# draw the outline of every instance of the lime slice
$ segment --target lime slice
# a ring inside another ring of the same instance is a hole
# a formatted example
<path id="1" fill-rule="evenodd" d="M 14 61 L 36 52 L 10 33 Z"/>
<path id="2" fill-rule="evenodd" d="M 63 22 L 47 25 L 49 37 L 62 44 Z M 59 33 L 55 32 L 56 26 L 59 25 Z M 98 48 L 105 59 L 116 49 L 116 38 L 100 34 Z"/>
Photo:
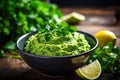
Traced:
<path id="1" fill-rule="evenodd" d="M 93 80 L 98 78 L 100 76 L 101 72 L 101 66 L 98 60 L 96 60 L 90 64 L 88 64 L 88 65 L 81 68 L 78 68 L 76 71 L 77 75 L 82 78 L 85 79 Z"/>
<path id="2" fill-rule="evenodd" d="M 73 12 L 69 14 L 62 17 L 62 20 L 68 23 L 75 24 L 81 22 L 79 21 L 84 21 L 85 20 L 85 16 L 81 14 L 76 12 Z"/>

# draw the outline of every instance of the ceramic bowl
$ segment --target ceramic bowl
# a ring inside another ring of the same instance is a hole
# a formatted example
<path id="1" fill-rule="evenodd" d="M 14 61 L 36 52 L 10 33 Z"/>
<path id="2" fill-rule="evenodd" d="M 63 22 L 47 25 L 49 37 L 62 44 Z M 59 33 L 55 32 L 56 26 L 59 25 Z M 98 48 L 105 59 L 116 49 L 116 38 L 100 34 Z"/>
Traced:
<path id="1" fill-rule="evenodd" d="M 80 31 L 77 31 L 80 33 L 85 35 L 85 37 L 90 45 L 91 45 L 91 49 L 89 51 L 77 54 L 78 55 L 62 56 L 57 56 L 53 57 L 45 56 L 41 56 L 33 55 L 24 51 L 24 47 L 26 43 L 26 42 L 30 36 L 36 33 L 37 32 L 31 32 L 23 35 L 18 39 L 16 44 L 17 48 L 19 51 L 21 56 L 26 63 L 33 68 L 44 74 L 49 75 L 61 75 L 69 73 L 80 67 L 81 67 L 86 64 L 88 60 L 90 55 L 91 55 L 93 50 L 95 50 L 98 45 L 98 42 L 96 38 L 92 35 L 88 33 Z"/>

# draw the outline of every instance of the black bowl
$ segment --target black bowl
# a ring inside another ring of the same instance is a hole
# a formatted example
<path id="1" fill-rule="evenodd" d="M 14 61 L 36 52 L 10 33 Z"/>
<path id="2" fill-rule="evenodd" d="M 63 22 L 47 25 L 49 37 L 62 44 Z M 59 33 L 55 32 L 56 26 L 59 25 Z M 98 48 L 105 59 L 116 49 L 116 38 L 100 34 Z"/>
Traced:
<path id="1" fill-rule="evenodd" d="M 39 56 L 30 54 L 24 51 L 24 47 L 26 43 L 26 42 L 30 36 L 36 33 L 37 32 L 31 32 L 26 34 L 22 36 L 18 39 L 16 44 L 21 56 L 27 64 L 33 68 L 38 70 L 42 73 L 48 75 L 61 75 L 66 74 L 73 71 L 78 68 L 83 66 L 83 65 L 87 63 L 89 57 L 92 51 L 95 50 L 98 45 L 98 42 L 95 37 L 90 34 L 86 33 L 87 32 L 77 31 L 80 33 L 84 34 L 87 40 L 91 46 L 91 49 L 89 51 L 81 53 L 77 55 L 63 56 L 47 57 L 49 56 Z"/>

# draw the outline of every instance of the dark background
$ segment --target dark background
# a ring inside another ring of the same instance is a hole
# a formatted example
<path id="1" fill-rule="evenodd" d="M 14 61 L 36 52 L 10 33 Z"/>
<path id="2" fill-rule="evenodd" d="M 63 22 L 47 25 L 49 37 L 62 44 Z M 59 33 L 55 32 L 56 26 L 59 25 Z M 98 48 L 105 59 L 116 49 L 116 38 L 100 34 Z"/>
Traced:
<path id="1" fill-rule="evenodd" d="M 120 0 L 50 0 L 51 3 L 55 3 L 59 5 L 61 7 L 91 7 L 104 8 L 112 6 L 119 6 L 120 4 Z"/>
<path id="2" fill-rule="evenodd" d="M 113 9 L 115 12 L 115 16 L 118 22 L 120 19 L 120 0 L 45 0 L 51 3 L 55 3 L 56 4 L 60 7 L 75 7 L 86 8 L 90 8 L 105 9 Z"/>

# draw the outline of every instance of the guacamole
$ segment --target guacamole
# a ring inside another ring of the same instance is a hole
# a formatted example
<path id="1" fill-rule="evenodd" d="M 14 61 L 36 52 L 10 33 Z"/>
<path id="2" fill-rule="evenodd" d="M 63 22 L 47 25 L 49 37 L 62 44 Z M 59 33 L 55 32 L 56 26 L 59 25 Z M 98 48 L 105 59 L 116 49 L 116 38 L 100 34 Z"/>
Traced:
<path id="1" fill-rule="evenodd" d="M 58 35 L 55 33 L 51 35 L 49 36 L 51 37 L 49 37 L 47 32 L 43 33 L 39 32 L 29 37 L 29 39 L 28 39 L 24 48 L 25 51 L 31 54 L 37 55 L 40 56 L 61 56 L 74 55 L 82 53 L 80 52 L 85 52 L 89 50 L 90 50 L 90 46 L 85 38 L 86 37 L 82 34 L 77 32 L 72 32 L 66 35 Z"/>

